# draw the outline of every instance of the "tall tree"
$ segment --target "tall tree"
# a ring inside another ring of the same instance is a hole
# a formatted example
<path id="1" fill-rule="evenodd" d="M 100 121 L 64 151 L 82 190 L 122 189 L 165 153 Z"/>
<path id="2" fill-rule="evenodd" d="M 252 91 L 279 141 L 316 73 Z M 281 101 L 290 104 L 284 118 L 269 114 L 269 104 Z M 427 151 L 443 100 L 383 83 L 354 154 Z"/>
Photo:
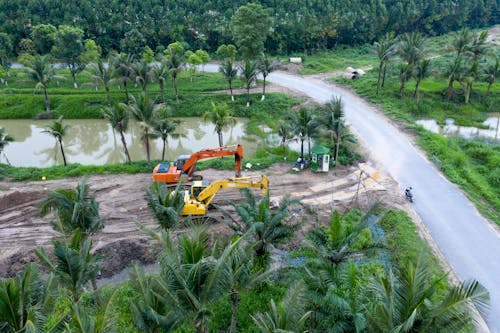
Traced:
<path id="1" fill-rule="evenodd" d="M 143 94 L 146 94 L 148 85 L 152 80 L 152 75 L 153 75 L 151 66 L 146 61 L 143 60 L 139 61 L 133 62 L 130 68 L 132 77 L 135 81 L 141 88 Z"/>
<path id="2" fill-rule="evenodd" d="M 126 140 L 124 134 L 128 128 L 129 115 L 126 108 L 121 104 L 116 104 L 107 108 L 102 108 L 101 112 L 104 118 L 107 119 L 114 131 L 118 131 L 120 135 L 126 158 L 127 162 L 130 163 L 131 161 L 130 155 L 127 146 Z"/>
<path id="3" fill-rule="evenodd" d="M 306 107 L 302 107 L 298 112 L 293 112 L 288 114 L 287 118 L 289 122 L 292 126 L 295 134 L 301 142 L 301 159 L 304 160 L 304 141 L 307 140 L 308 142 L 308 150 L 309 158 L 311 157 L 311 153 L 310 144 L 311 139 L 318 134 L 319 124 L 317 120 L 314 116 L 312 109 Z"/>
<path id="4" fill-rule="evenodd" d="M 24 70 L 28 78 L 32 81 L 36 83 L 36 89 L 43 89 L 44 93 L 45 101 L 45 107 L 46 113 L 49 117 L 51 114 L 50 101 L 48 91 L 48 84 L 54 80 L 61 79 L 63 78 L 55 74 L 54 66 L 50 62 L 48 56 L 36 56 L 32 58 L 32 62 L 27 65 Z"/>
<path id="5" fill-rule="evenodd" d="M 254 61 L 248 59 L 239 67 L 241 79 L 244 81 L 246 90 L 247 90 L 247 107 L 251 106 L 250 105 L 250 89 L 251 87 L 256 81 L 258 73 L 258 63 Z"/>
<path id="6" fill-rule="evenodd" d="M 128 91 L 128 84 L 132 79 L 132 72 L 131 68 L 134 58 L 131 54 L 121 53 L 113 56 L 113 66 L 115 69 L 115 74 L 117 79 L 123 84 L 127 103 L 129 103 L 130 99 Z"/>
<path id="7" fill-rule="evenodd" d="M 211 122 L 214 126 L 214 132 L 218 134 L 219 146 L 222 147 L 223 145 L 223 131 L 226 127 L 230 126 L 234 126 L 236 123 L 236 119 L 233 117 L 231 109 L 226 105 L 228 104 L 222 103 L 216 104 L 212 102 L 212 110 L 205 113 L 204 112 L 203 119 L 204 122 Z"/>
<path id="8" fill-rule="evenodd" d="M 88 68 L 88 72 L 93 80 L 98 84 L 102 84 L 106 92 L 106 98 L 107 106 L 111 108 L 110 85 L 116 80 L 114 79 L 115 75 L 114 69 L 111 65 L 111 57 L 108 60 L 108 65 L 105 65 L 102 61 L 98 60 L 97 63 L 92 63 Z M 97 90 L 97 84 L 96 87 Z"/>
<path id="9" fill-rule="evenodd" d="M 432 71 L 429 59 L 422 59 L 415 64 L 413 71 L 413 75 L 416 81 L 415 89 L 413 94 L 416 99 L 418 105 L 419 103 L 419 93 L 420 85 L 421 81 L 431 75 Z"/>
<path id="10" fill-rule="evenodd" d="M 63 124 L 63 116 L 60 116 L 57 120 L 53 120 L 53 121 L 49 126 L 48 124 L 43 132 L 44 133 L 46 133 L 54 137 L 59 144 L 61 152 L 63 158 L 64 166 L 68 165 L 67 164 L 62 141 L 63 138 L 66 134 L 68 129 L 68 125 Z"/>
<path id="11" fill-rule="evenodd" d="M 486 96 L 489 96 L 491 88 L 496 79 L 500 74 L 500 65 L 499 58 L 495 56 L 495 60 L 494 63 L 491 63 L 485 68 L 484 73 L 484 77 L 488 85 L 486 93 Z"/>
<path id="12" fill-rule="evenodd" d="M 446 91 L 445 95 L 447 100 L 451 99 L 453 91 L 453 85 L 457 75 L 460 72 L 463 59 L 463 57 L 466 53 L 472 41 L 472 35 L 468 29 L 464 28 L 455 34 L 451 43 L 448 47 L 450 49 L 455 53 L 455 57 L 449 66 L 448 72 L 449 82 Z"/>
<path id="13" fill-rule="evenodd" d="M 36 51 L 40 55 L 46 55 L 50 53 L 56 41 L 57 37 L 57 28 L 51 24 L 39 24 L 32 27 L 31 33 L 31 38 Z"/>
<path id="14" fill-rule="evenodd" d="M 179 74 L 182 70 L 185 61 L 184 56 L 184 48 L 180 42 L 176 42 L 168 45 L 166 52 L 167 60 L 168 67 L 170 68 L 170 73 L 172 77 L 176 96 L 176 101 L 179 102 L 179 97 L 177 83 L 177 78 Z"/>
<path id="15" fill-rule="evenodd" d="M 343 118 L 345 113 L 344 110 L 344 105 L 341 98 L 334 97 L 331 101 L 327 102 L 320 110 L 320 115 L 317 119 L 321 128 L 330 138 L 334 152 L 333 156 L 336 164 L 338 160 L 338 156 L 340 148 L 340 143 L 342 139 L 342 133 L 345 126 Z"/>
<path id="16" fill-rule="evenodd" d="M 283 151 L 283 158 L 286 159 L 286 142 L 293 138 L 294 136 L 293 129 L 291 124 L 283 120 L 279 120 L 281 121 L 278 121 L 277 130 L 276 129 L 277 134 L 280 138 L 281 143 Z"/>
<path id="17" fill-rule="evenodd" d="M 165 153 L 166 148 L 168 139 L 170 137 L 175 139 L 185 136 L 179 133 L 176 133 L 176 129 L 181 122 L 179 119 L 172 119 L 170 114 L 167 109 L 164 109 L 163 112 L 159 112 L 158 118 L 155 122 L 155 124 L 153 128 L 152 135 L 161 138 L 163 144 L 162 147 L 162 161 L 164 161 Z"/>
<path id="18" fill-rule="evenodd" d="M 84 70 L 85 65 L 81 58 L 81 57 L 84 52 L 83 37 L 84 33 L 82 29 L 66 25 L 61 25 L 58 29 L 56 41 L 52 49 L 52 53 L 58 60 L 67 65 L 70 71 L 74 88 L 78 87 L 76 76 L 78 73 Z"/>
<path id="19" fill-rule="evenodd" d="M 1 32 L 0 33 L 0 66 L 7 68 L 9 67 L 9 61 L 13 55 L 13 47 L 12 42 L 10 37 L 7 33 Z"/>
<path id="20" fill-rule="evenodd" d="M 377 55 L 379 59 L 379 67 L 377 79 L 377 87 L 376 94 L 378 95 L 381 87 L 383 87 L 385 80 L 387 65 L 391 56 L 395 54 L 397 50 L 396 47 L 395 39 L 394 35 L 390 34 L 386 34 L 384 37 L 377 42 L 375 44 Z"/>
<path id="21" fill-rule="evenodd" d="M 4 132 L 4 128 L 2 127 L 0 127 L 0 158 L 5 148 L 9 143 L 14 141 L 14 138 L 11 136 L 5 133 Z"/>
<path id="22" fill-rule="evenodd" d="M 122 107 L 126 107 L 133 116 L 140 124 L 142 131 L 141 140 L 143 141 L 146 151 L 147 161 L 150 162 L 150 145 L 149 140 L 151 131 L 155 124 L 155 121 L 158 117 L 158 112 L 165 107 L 161 104 L 158 104 L 155 99 L 151 99 L 147 94 L 141 94 L 137 97 L 131 96 L 131 102 L 129 105 L 121 104 Z"/>
<path id="23" fill-rule="evenodd" d="M 405 63 L 401 68 L 401 72 L 400 76 L 401 80 L 400 91 L 400 96 L 403 96 L 405 85 L 412 71 L 414 66 L 419 60 L 423 58 L 425 50 L 424 49 L 424 41 L 423 37 L 419 34 L 414 32 L 415 33 L 407 33 L 401 36 L 397 47 L 399 56 Z"/>
<path id="24" fill-rule="evenodd" d="M 264 51 L 264 43 L 266 40 L 270 30 L 271 25 L 270 10 L 263 7 L 259 4 L 253 3 L 249 3 L 238 8 L 232 19 L 233 33 L 233 37 L 241 51 L 242 55 L 245 60 L 253 59 Z"/>
<path id="25" fill-rule="evenodd" d="M 262 75 L 263 79 L 263 92 L 261 100 L 264 100 L 265 98 L 266 79 L 269 74 L 277 68 L 277 63 L 273 60 L 268 58 L 267 54 L 263 53 L 259 61 L 258 67 L 259 71 Z"/>
<path id="26" fill-rule="evenodd" d="M 167 105 L 166 104 L 165 89 L 165 84 L 170 74 L 170 69 L 168 64 L 164 56 L 163 55 L 160 59 L 159 64 L 153 67 L 152 71 L 153 77 L 154 80 L 158 82 L 160 89 L 160 93 L 163 104 Z"/>
<path id="27" fill-rule="evenodd" d="M 234 65 L 233 60 L 229 59 L 228 59 L 221 61 L 219 68 L 219 72 L 223 75 L 225 79 L 228 83 L 231 97 L 231 100 L 234 101 L 234 99 L 232 85 L 233 80 L 235 79 L 238 73 L 237 69 Z"/>

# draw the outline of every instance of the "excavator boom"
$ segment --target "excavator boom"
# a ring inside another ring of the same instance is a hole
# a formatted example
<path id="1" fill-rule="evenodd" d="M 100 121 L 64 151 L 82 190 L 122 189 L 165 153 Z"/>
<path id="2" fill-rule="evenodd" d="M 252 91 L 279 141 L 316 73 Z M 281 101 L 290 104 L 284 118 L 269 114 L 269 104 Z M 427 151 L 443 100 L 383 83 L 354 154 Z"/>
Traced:
<path id="1" fill-rule="evenodd" d="M 253 180 L 249 177 L 231 178 L 229 179 L 217 180 L 211 183 L 199 181 L 195 181 L 191 187 L 190 191 L 185 191 L 184 199 L 185 203 L 182 215 L 205 215 L 207 209 L 213 200 L 218 191 L 223 189 L 256 188 L 261 189 L 263 196 L 268 188 L 269 183 L 267 177 L 263 175 L 260 181 Z"/>
<path id="2" fill-rule="evenodd" d="M 240 176 L 243 156 L 243 147 L 239 144 L 236 146 L 226 146 L 198 151 L 189 156 L 180 156 L 176 162 L 177 163 L 161 163 L 156 166 L 153 171 L 153 181 L 159 181 L 171 184 L 175 184 L 181 181 L 188 181 L 192 180 L 197 160 L 234 155 L 235 159 L 234 169 L 236 178 Z"/>

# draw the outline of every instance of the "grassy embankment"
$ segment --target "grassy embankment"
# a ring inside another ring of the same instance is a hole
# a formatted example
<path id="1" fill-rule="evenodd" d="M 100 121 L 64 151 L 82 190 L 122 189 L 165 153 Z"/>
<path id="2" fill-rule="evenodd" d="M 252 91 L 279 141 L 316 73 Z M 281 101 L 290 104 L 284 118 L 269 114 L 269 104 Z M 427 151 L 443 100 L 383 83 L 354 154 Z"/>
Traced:
<path id="1" fill-rule="evenodd" d="M 468 140 L 454 137 L 446 138 L 429 132 L 414 123 L 417 119 L 432 118 L 443 126 L 446 118 L 453 118 L 456 125 L 484 128 L 482 123 L 490 112 L 498 112 L 497 106 L 500 105 L 500 88 L 497 82 L 492 85 L 490 95 L 486 97 L 487 84 L 478 80 L 474 83 L 472 96 L 469 104 L 464 103 L 463 89 L 460 83 L 455 83 L 453 97 L 449 102 L 442 96 L 448 84 L 444 69 L 453 56 L 444 48 L 451 41 L 452 35 L 427 39 L 427 57 L 431 59 L 433 74 L 421 83 L 420 98 L 419 104 L 414 97 L 415 80 L 409 80 L 402 99 L 399 94 L 398 59 L 393 59 L 388 67 L 389 71 L 383 88 L 377 97 L 376 93 L 378 60 L 373 46 L 365 46 L 358 48 L 345 48 L 315 56 L 308 56 L 304 65 L 304 73 L 313 73 L 333 71 L 343 69 L 347 66 L 356 67 L 371 65 L 374 69 L 358 80 L 334 79 L 339 83 L 348 85 L 370 102 L 377 105 L 392 119 L 404 122 L 418 137 L 418 143 L 428 156 L 447 177 L 461 187 L 484 215 L 496 223 L 500 225 L 500 145 L 498 141 L 476 138 Z M 492 46 L 493 52 L 500 53 L 500 48 Z"/>
<path id="2" fill-rule="evenodd" d="M 212 108 L 212 103 L 226 102 L 233 110 L 235 116 L 249 118 L 247 133 L 259 136 L 264 135 L 260 127 L 263 123 L 271 126 L 289 110 L 301 101 L 284 94 L 276 93 L 268 93 L 265 101 L 260 101 L 261 93 L 251 94 L 251 106 L 246 108 L 246 94 L 236 96 L 233 103 L 228 95 L 227 83 L 219 74 L 201 73 L 191 80 L 184 74 L 178 81 L 180 100 L 176 102 L 173 88 L 171 82 L 167 82 L 165 86 L 167 104 L 173 115 L 178 117 L 199 116 Z M 72 88 L 68 73 L 65 69 L 58 72 L 65 76 L 66 80 L 60 82 L 60 86 L 49 86 L 49 94 L 52 111 L 55 117 L 62 115 L 65 119 L 94 119 L 101 118 L 100 109 L 105 105 L 106 95 L 103 88 L 96 91 L 86 72 L 78 75 L 80 88 L 76 89 Z M 78 164 L 72 164 L 65 168 L 60 166 L 44 168 L 22 167 L 11 167 L 0 163 L 0 178 L 9 178 L 15 180 L 39 179 L 43 175 L 50 179 L 89 174 L 133 173 L 148 172 L 160 161 L 156 160 L 149 163 L 140 160 L 129 165 L 119 164 L 96 166 L 85 166 Z M 44 99 L 43 92 L 34 90 L 32 82 L 26 82 L 21 70 L 12 70 L 12 76 L 7 87 L 0 88 L 0 119 L 33 119 L 44 110 Z M 250 158 L 245 157 L 245 161 L 253 164 L 253 168 L 263 168 L 277 161 L 284 161 L 280 149 L 267 149 L 258 152 Z M 199 162 L 198 169 L 209 168 L 230 169 L 234 167 L 229 159 L 215 159 Z M 110 88 L 112 102 L 125 102 L 125 91 L 114 86 Z M 148 93 L 159 98 L 159 84 L 150 84 L 148 88 Z M 297 153 L 288 150 L 289 162 L 297 159 Z M 137 88 L 130 88 L 129 95 L 138 95 L 141 91 Z M 232 84 L 236 89 L 244 84 L 238 79 Z"/>

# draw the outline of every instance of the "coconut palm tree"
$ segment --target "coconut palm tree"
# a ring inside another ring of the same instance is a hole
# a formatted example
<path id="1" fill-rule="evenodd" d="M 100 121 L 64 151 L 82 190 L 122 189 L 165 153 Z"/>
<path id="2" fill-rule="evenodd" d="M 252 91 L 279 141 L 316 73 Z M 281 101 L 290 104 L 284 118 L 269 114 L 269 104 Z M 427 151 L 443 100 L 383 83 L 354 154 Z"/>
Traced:
<path id="1" fill-rule="evenodd" d="M 36 254 L 43 264 L 50 272 L 54 273 L 61 285 L 67 288 L 70 292 L 74 302 L 78 302 L 86 284 L 92 282 L 95 291 L 97 291 L 95 280 L 100 269 L 100 265 L 101 257 L 92 251 L 92 237 L 85 237 L 84 233 L 80 230 L 76 230 L 73 235 L 70 241 L 66 240 L 53 240 L 54 249 L 53 254 L 54 259 L 48 256 L 44 248 L 40 247 L 35 249 Z"/>
<path id="2" fill-rule="evenodd" d="M 464 28 L 455 34 L 451 44 L 447 47 L 455 53 L 455 58 L 451 63 L 448 68 L 448 72 L 449 82 L 446 91 L 445 95 L 447 100 L 451 99 L 453 91 L 453 85 L 457 74 L 460 70 L 463 58 L 469 48 L 472 41 L 472 35 L 468 29 Z"/>
<path id="3" fill-rule="evenodd" d="M 181 219 L 181 214 L 184 207 L 184 191 L 180 189 L 180 184 L 175 190 L 171 191 L 164 183 L 154 182 L 146 192 L 146 198 L 148 205 L 151 209 L 154 217 L 163 229 L 166 230 L 178 226 Z"/>
<path id="4" fill-rule="evenodd" d="M 152 72 L 154 80 L 158 82 L 160 89 L 160 93 L 162 101 L 166 106 L 165 89 L 165 84 L 170 74 L 170 68 L 165 58 L 163 56 L 160 60 L 160 61 L 159 65 L 154 67 Z"/>
<path id="5" fill-rule="evenodd" d="M 306 107 L 302 107 L 298 112 L 292 112 L 287 115 L 287 118 L 290 124 L 292 125 L 293 131 L 300 141 L 301 143 L 301 159 L 304 160 L 304 141 L 308 140 L 308 149 L 309 159 L 311 156 L 311 139 L 317 135 L 319 128 L 320 124 L 314 116 L 312 109 Z"/>
<path id="6" fill-rule="evenodd" d="M 129 115 L 125 106 L 121 104 L 114 104 L 116 105 L 101 109 L 101 113 L 105 119 L 107 119 L 114 131 L 118 131 L 119 132 L 124 149 L 125 155 L 128 163 L 132 162 L 130 156 L 127 146 L 126 140 L 124 134 L 128 128 Z"/>
<path id="7" fill-rule="evenodd" d="M 58 189 L 48 194 L 39 204 L 40 214 L 44 216 L 51 212 L 55 213 L 56 220 L 50 222 L 53 229 L 65 235 L 70 236 L 77 230 L 83 232 L 85 236 L 91 236 L 104 228 L 104 221 L 99 215 L 99 204 L 90 193 L 90 188 L 86 183 L 86 179 L 84 176 L 81 181 L 77 186 L 75 190 L 65 189 Z"/>
<path id="8" fill-rule="evenodd" d="M 396 47 L 396 41 L 393 34 L 386 34 L 383 39 L 379 41 L 374 43 L 379 61 L 379 68 L 377 80 L 377 87 L 376 94 L 378 95 L 381 87 L 383 87 L 385 79 L 386 73 L 387 64 L 391 56 L 395 54 L 397 50 Z"/>
<path id="9" fill-rule="evenodd" d="M 50 101 L 48 91 L 48 84 L 54 80 L 64 79 L 55 73 L 54 65 L 49 62 L 49 56 L 40 56 L 38 55 L 33 57 L 33 59 L 31 63 L 24 67 L 24 70 L 28 78 L 36 84 L 35 89 L 43 89 L 45 100 L 45 108 L 47 115 L 51 115 Z"/>
<path id="10" fill-rule="evenodd" d="M 229 58 L 221 62 L 219 67 L 219 71 L 224 77 L 228 83 L 231 97 L 231 100 L 234 101 L 233 91 L 232 87 L 232 83 L 236 77 L 238 73 L 237 69 L 234 65 L 233 60 Z"/>
<path id="11" fill-rule="evenodd" d="M 117 80 L 123 84 L 125 92 L 126 100 L 127 104 L 130 102 L 128 90 L 128 84 L 132 79 L 131 67 L 134 61 L 134 56 L 130 54 L 125 53 L 121 53 L 116 55 L 112 59 L 112 64 L 114 68 L 114 72 Z"/>
<path id="12" fill-rule="evenodd" d="M 173 80 L 173 86 L 175 90 L 176 99 L 177 103 L 179 100 L 179 96 L 177 82 L 177 78 L 181 71 L 185 63 L 184 50 L 180 44 L 176 42 L 169 45 L 166 51 L 167 53 L 167 64 L 170 70 L 170 74 Z"/>
<path id="13" fill-rule="evenodd" d="M 56 120 L 54 120 L 51 124 L 46 126 L 45 128 L 47 128 L 42 132 L 48 134 L 52 136 L 56 139 L 59 144 L 65 167 L 67 164 L 62 141 L 63 138 L 66 134 L 68 129 L 68 125 L 63 124 L 63 116 L 61 116 Z"/>
<path id="14" fill-rule="evenodd" d="M 491 87 L 495 81 L 495 80 L 500 74 L 500 62 L 498 57 L 495 57 L 495 61 L 493 64 L 489 64 L 484 71 L 484 75 L 485 79 L 488 84 L 486 95 L 487 96 L 489 96 Z M 1 134 L 0 133 L 0 138 L 1 138 Z"/>
<path id="15" fill-rule="evenodd" d="M 175 132 L 177 128 L 181 121 L 177 119 L 171 119 L 169 114 L 165 108 L 163 112 L 159 112 L 161 114 L 155 122 L 155 124 L 151 133 L 152 136 L 161 138 L 163 143 L 162 152 L 162 161 L 164 161 L 165 150 L 167 145 L 168 138 L 170 137 L 176 139 L 186 136 L 184 134 L 176 133 Z"/>
<path id="16" fill-rule="evenodd" d="M 419 103 L 419 90 L 421 81 L 431 75 L 432 71 L 430 64 L 430 60 L 426 59 L 418 60 L 414 67 L 413 72 L 413 76 L 415 77 L 416 83 L 414 92 L 414 96 L 416 99 L 418 105 Z"/>
<path id="17" fill-rule="evenodd" d="M 0 331 L 5 333 L 26 332 L 46 332 L 51 333 L 62 332 L 64 323 L 67 319 L 64 315 L 57 317 L 52 317 L 53 321 L 48 324 L 48 316 L 55 310 L 57 295 L 57 284 L 52 273 L 43 280 L 37 265 L 30 263 L 25 265 L 21 272 L 15 277 L 0 280 Z"/>
<path id="18" fill-rule="evenodd" d="M 89 333 L 101 333 L 114 332 L 114 323 L 116 318 L 112 314 L 112 301 L 116 292 L 115 291 L 108 296 L 103 305 L 96 311 L 91 311 L 82 305 L 74 302 L 71 306 L 71 324 L 66 323 L 66 332 Z M 89 314 L 93 312 L 95 313 L 95 315 Z"/>
<path id="19" fill-rule="evenodd" d="M 277 63 L 273 60 L 268 58 L 266 54 L 262 53 L 261 59 L 259 60 L 258 67 L 258 71 L 262 74 L 263 80 L 263 91 L 261 100 L 264 100 L 265 98 L 266 79 L 269 74 L 277 68 Z"/>
<path id="20" fill-rule="evenodd" d="M 253 243 L 253 248 L 257 257 L 261 260 L 266 258 L 271 247 L 275 245 L 281 244 L 291 239 L 296 231 L 300 229 L 301 224 L 288 221 L 289 208 L 293 206 L 300 205 L 298 201 L 287 197 L 283 198 L 277 210 L 270 207 L 270 194 L 269 190 L 264 197 L 258 203 L 255 196 L 249 188 L 244 188 L 240 191 L 245 199 L 243 203 L 229 203 L 235 208 L 238 219 L 232 214 L 222 209 L 221 210 L 230 220 L 230 226 L 238 235 L 242 235 L 249 231 L 252 231 Z"/>
<path id="21" fill-rule="evenodd" d="M 203 119 L 204 122 L 211 122 L 214 126 L 214 132 L 218 134 L 219 146 L 222 147 L 223 145 L 223 130 L 229 126 L 234 126 L 236 123 L 236 119 L 232 116 L 232 112 L 226 103 L 222 103 L 216 104 L 212 102 L 212 110 L 205 113 L 204 112 Z"/>
<path id="22" fill-rule="evenodd" d="M 486 289 L 475 280 L 460 283 L 450 288 L 444 296 L 436 297 L 437 286 L 447 275 L 435 278 L 429 267 L 420 260 L 415 264 L 409 263 L 404 271 L 396 273 L 390 272 L 385 276 L 373 281 L 370 287 L 372 291 L 373 304 L 367 308 L 367 316 L 372 332 L 459 332 L 463 330 L 469 325 L 470 321 L 475 322 L 477 318 L 469 316 L 467 306 L 474 305 L 481 314 L 485 314 L 489 306 L 489 295 Z"/>
<path id="23" fill-rule="evenodd" d="M 402 35 L 399 41 L 397 46 L 398 54 L 402 60 L 406 63 L 402 68 L 401 77 L 400 94 L 402 97 L 404 90 L 405 84 L 408 79 L 411 72 L 416 62 L 423 58 L 425 53 L 424 46 L 424 39 L 420 34 L 416 33 L 407 33 Z"/>
<path id="24" fill-rule="evenodd" d="M 257 76 L 259 72 L 258 65 L 258 63 L 247 59 L 239 68 L 241 79 L 244 81 L 247 92 L 247 107 L 251 106 L 250 105 L 250 89 L 252 85 L 257 80 Z"/>
<path id="25" fill-rule="evenodd" d="M 87 70 L 91 77 L 91 79 L 98 83 L 102 84 L 106 92 L 106 96 L 107 106 L 111 108 L 110 89 L 110 85 L 115 81 L 114 76 L 115 78 L 115 70 L 112 66 L 112 58 L 108 58 L 108 65 L 106 65 L 100 60 L 96 63 L 92 63 Z"/>
<path id="26" fill-rule="evenodd" d="M 0 158 L 5 148 L 9 143 L 14 141 L 13 137 L 5 133 L 4 132 L 4 128 L 0 127 Z"/>
<path id="27" fill-rule="evenodd" d="M 323 107 L 319 109 L 320 114 L 317 118 L 321 129 L 324 133 L 330 137 L 334 151 L 334 160 L 337 164 L 339 150 L 340 148 L 340 143 L 342 139 L 342 133 L 345 126 L 343 118 L 345 114 L 344 111 L 344 105 L 341 98 L 333 97 L 330 101 L 323 105 Z"/>
<path id="28" fill-rule="evenodd" d="M 121 104 L 121 106 L 127 108 L 133 116 L 140 124 L 142 131 L 141 139 L 145 146 L 147 158 L 148 163 L 150 160 L 150 147 L 149 140 L 152 129 L 155 125 L 155 120 L 158 119 L 158 114 L 164 107 L 164 105 L 156 103 L 156 100 L 150 99 L 148 95 L 142 94 L 136 97 L 131 96 L 131 101 L 130 105 Z"/>
<path id="29" fill-rule="evenodd" d="M 283 151 L 283 158 L 286 159 L 286 142 L 293 138 L 294 136 L 292 127 L 290 123 L 283 120 L 279 120 L 278 123 L 276 132 L 280 139 Z"/>
<path id="30" fill-rule="evenodd" d="M 151 83 L 153 74 L 150 64 L 143 60 L 139 61 L 133 62 L 130 68 L 132 77 L 135 81 L 141 88 L 143 94 L 146 94 L 148 84 Z"/>
<path id="31" fill-rule="evenodd" d="M 289 333 L 302 332 L 304 333 L 309 332 L 305 328 L 307 320 L 311 314 L 311 311 L 305 311 L 306 299 L 306 295 L 307 291 L 304 284 L 300 281 L 297 281 L 288 288 L 285 296 L 282 302 L 276 304 L 273 298 L 270 303 L 270 307 L 269 311 L 263 313 L 261 312 L 251 316 L 254 322 L 262 333 L 273 333 L 284 332 Z"/>

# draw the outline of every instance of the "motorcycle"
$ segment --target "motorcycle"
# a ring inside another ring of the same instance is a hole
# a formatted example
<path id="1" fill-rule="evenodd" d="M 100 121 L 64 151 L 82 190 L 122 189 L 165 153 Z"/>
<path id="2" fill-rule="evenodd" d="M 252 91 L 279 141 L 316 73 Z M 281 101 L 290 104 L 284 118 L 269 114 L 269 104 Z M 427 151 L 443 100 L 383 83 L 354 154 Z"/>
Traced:
<path id="1" fill-rule="evenodd" d="M 414 201 L 414 197 L 411 191 L 412 189 L 411 185 L 410 187 L 406 188 L 405 191 L 405 196 L 409 202 L 413 203 Z"/>

